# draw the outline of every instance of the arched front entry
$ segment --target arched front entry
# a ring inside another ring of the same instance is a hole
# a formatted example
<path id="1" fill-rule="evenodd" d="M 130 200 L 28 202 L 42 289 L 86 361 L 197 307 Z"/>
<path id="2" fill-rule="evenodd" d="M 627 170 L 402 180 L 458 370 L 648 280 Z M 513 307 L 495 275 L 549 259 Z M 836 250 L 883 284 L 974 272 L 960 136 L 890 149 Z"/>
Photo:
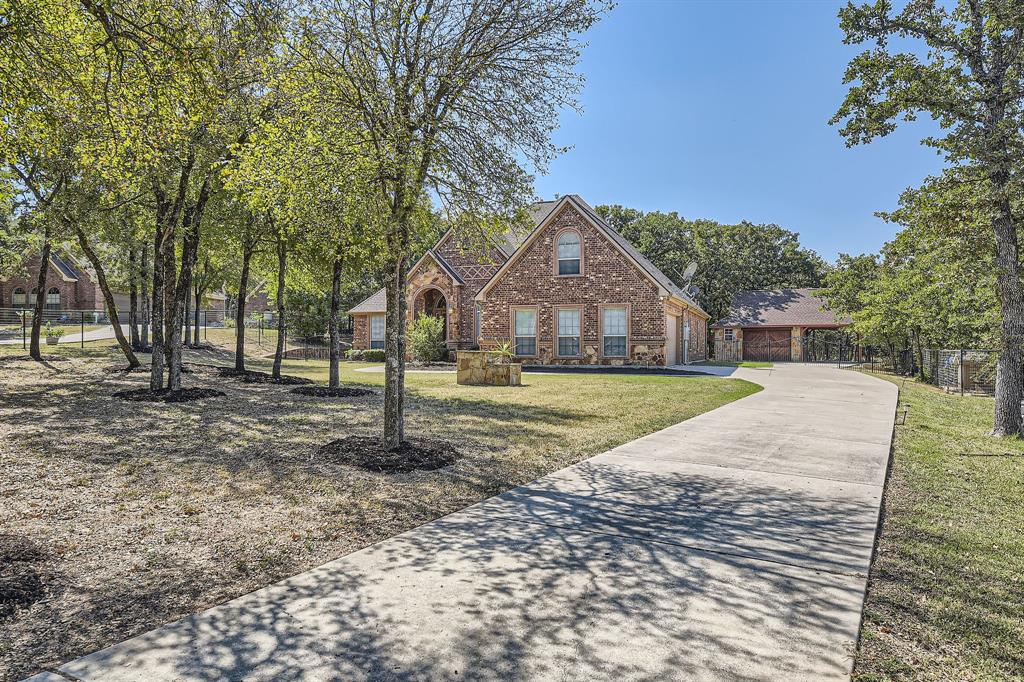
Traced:
<path id="1" fill-rule="evenodd" d="M 424 314 L 442 318 L 444 325 L 443 335 L 446 342 L 449 338 L 448 319 L 448 302 L 443 292 L 437 288 L 431 287 L 427 287 L 418 292 L 414 300 L 413 305 L 414 317 Z"/>

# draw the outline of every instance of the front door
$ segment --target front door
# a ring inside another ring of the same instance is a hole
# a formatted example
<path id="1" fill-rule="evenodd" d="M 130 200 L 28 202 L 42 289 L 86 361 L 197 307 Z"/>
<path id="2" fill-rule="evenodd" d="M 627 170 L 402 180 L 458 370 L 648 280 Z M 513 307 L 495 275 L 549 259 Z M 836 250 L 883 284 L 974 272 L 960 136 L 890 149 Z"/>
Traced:
<path id="1" fill-rule="evenodd" d="M 678 364 L 678 316 L 666 315 L 666 327 L 667 331 L 666 344 L 666 365 L 673 365 Z"/>

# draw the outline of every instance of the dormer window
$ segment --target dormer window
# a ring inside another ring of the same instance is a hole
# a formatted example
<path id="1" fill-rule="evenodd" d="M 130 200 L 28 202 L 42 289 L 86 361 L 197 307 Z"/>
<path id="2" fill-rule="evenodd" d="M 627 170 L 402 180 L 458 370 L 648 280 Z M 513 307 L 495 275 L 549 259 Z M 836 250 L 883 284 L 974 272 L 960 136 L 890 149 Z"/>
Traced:
<path id="1" fill-rule="evenodd" d="M 573 230 L 567 230 L 559 235 L 557 241 L 557 275 L 581 275 L 581 243 L 580 234 Z"/>

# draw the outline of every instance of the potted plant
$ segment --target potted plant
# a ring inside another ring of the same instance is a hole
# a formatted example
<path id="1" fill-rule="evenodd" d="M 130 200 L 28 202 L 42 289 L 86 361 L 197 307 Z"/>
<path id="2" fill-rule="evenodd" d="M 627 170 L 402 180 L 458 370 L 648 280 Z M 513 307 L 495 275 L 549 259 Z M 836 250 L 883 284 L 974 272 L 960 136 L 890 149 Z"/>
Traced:
<path id="1" fill-rule="evenodd" d="M 516 386 L 521 385 L 521 364 L 512 362 L 515 356 L 515 345 L 510 341 L 505 341 L 500 343 L 492 349 L 488 357 L 488 364 L 486 373 L 487 377 L 486 383 L 501 386 Z"/>
<path id="2" fill-rule="evenodd" d="M 64 330 L 58 327 L 54 327 L 51 322 L 47 322 L 45 326 L 45 336 L 47 345 L 53 345 L 57 344 L 60 338 L 64 334 Z"/>

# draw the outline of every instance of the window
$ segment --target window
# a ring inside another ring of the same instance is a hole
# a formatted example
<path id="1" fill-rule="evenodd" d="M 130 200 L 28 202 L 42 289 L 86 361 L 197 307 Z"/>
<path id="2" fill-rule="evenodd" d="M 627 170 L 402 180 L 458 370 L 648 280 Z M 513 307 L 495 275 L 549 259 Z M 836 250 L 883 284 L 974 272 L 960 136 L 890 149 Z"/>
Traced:
<path id="1" fill-rule="evenodd" d="M 730 328 L 724 329 L 724 341 L 734 341 L 734 330 Z"/>
<path id="2" fill-rule="evenodd" d="M 474 324 L 474 342 L 478 342 L 481 334 L 481 310 L 478 303 L 475 309 Z"/>
<path id="3" fill-rule="evenodd" d="M 54 287 L 49 290 L 46 297 L 46 310 L 60 310 L 61 304 L 61 295 L 58 288 Z"/>
<path id="4" fill-rule="evenodd" d="M 571 231 L 567 231 L 558 236 L 557 247 L 557 275 L 577 275 L 581 274 L 581 244 L 579 232 Z"/>
<path id="5" fill-rule="evenodd" d="M 385 343 L 386 316 L 381 314 L 371 315 L 370 322 L 370 349 L 385 349 Z"/>
<path id="6" fill-rule="evenodd" d="M 24 289 L 20 287 L 14 289 L 12 296 L 12 308 L 25 308 L 27 305 L 27 295 Z"/>
<path id="7" fill-rule="evenodd" d="M 559 356 L 567 357 L 580 355 L 580 309 L 561 309 L 557 311 L 557 347 Z"/>
<path id="8" fill-rule="evenodd" d="M 607 357 L 625 357 L 627 353 L 627 315 L 625 307 L 608 307 L 602 309 L 602 340 L 603 355 Z"/>
<path id="9" fill-rule="evenodd" d="M 515 309 L 514 314 L 514 339 L 516 356 L 523 357 L 535 356 L 537 351 L 536 326 L 536 309 Z"/>

